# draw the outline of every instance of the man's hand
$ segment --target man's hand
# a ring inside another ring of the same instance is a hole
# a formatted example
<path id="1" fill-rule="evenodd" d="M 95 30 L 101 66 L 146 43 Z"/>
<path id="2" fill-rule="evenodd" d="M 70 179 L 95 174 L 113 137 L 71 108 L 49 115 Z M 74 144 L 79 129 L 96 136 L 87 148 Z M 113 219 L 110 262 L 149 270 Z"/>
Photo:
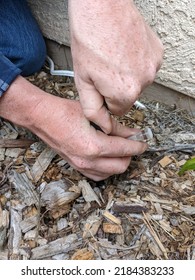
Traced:
<path id="1" fill-rule="evenodd" d="M 1 116 L 19 125 L 27 128 L 37 135 L 46 143 L 55 150 L 75 168 L 88 177 L 94 180 L 102 180 L 114 174 L 119 174 L 125 171 L 129 165 L 131 156 L 141 154 L 147 148 L 147 144 L 135 141 L 124 139 L 138 131 L 135 129 L 130 129 L 121 125 L 112 118 L 112 128 L 111 135 L 107 135 L 102 132 L 95 129 L 86 118 L 78 101 L 73 101 L 54 96 L 41 90 L 27 81 L 23 77 L 18 77 L 12 84 L 0 100 L 0 116 Z"/>
<path id="2" fill-rule="evenodd" d="M 112 136 L 104 133 L 95 129 L 86 118 L 78 101 L 74 101 L 66 100 L 52 96 L 45 102 L 39 105 L 35 114 L 37 119 L 35 133 L 47 143 L 65 159 L 70 163 L 70 165 L 86 176 L 94 180 L 102 180 L 114 174 L 119 174 L 124 172 L 129 167 L 131 156 L 142 153 L 148 146 L 144 143 L 128 140 L 124 138 L 135 132 L 135 131 L 121 125 L 112 118 Z"/>
<path id="3" fill-rule="evenodd" d="M 122 115 L 128 111 L 139 96 L 145 87 L 152 83 L 161 64 L 163 53 L 163 48 L 161 42 L 144 20 L 131 0 L 119 0 L 115 1 L 111 0 L 69 0 L 69 13 L 71 36 L 71 45 L 75 75 L 75 81 L 79 94 L 82 108 L 85 116 L 98 125 L 107 133 L 112 132 L 112 122 L 108 110 L 114 114 L 118 115 Z"/>

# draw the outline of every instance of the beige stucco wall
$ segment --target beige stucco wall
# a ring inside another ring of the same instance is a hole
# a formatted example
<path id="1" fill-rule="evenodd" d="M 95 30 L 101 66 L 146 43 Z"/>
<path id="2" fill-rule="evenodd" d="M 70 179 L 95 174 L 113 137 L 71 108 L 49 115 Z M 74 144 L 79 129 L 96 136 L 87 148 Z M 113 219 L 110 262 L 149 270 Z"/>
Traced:
<path id="1" fill-rule="evenodd" d="M 27 0 L 32 10 L 32 11 L 36 18 L 42 30 L 44 36 L 49 39 L 56 41 L 61 44 L 70 45 L 69 39 L 68 14 L 68 0 Z"/>
<path id="2" fill-rule="evenodd" d="M 159 35 L 165 47 L 164 62 L 158 76 L 157 81 L 162 84 L 174 89 L 195 97 L 195 0 L 135 0 L 135 2 L 143 14 L 145 18 L 152 27 Z"/>
<path id="3" fill-rule="evenodd" d="M 191 96 L 195 97 L 195 14 L 195 0 L 134 0 L 146 20 L 161 38 L 165 48 L 164 62 L 160 71 L 156 79 L 158 83 Z M 48 38 L 63 44 L 69 45 L 68 19 L 67 8 L 67 0 L 28 0 L 29 3 L 42 29 L 44 35 Z"/>

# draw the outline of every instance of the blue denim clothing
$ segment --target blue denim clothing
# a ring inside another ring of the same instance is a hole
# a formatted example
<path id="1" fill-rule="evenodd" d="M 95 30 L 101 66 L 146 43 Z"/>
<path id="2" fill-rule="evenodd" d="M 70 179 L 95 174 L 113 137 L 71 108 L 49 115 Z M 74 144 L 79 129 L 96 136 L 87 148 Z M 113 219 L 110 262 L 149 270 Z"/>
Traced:
<path id="1" fill-rule="evenodd" d="M 0 0 L 0 96 L 4 93 L 12 82 L 19 74 L 23 76 L 27 76 L 32 74 L 40 70 L 44 63 L 46 55 L 46 48 L 44 40 L 38 25 L 33 17 L 28 5 L 25 0 Z"/>

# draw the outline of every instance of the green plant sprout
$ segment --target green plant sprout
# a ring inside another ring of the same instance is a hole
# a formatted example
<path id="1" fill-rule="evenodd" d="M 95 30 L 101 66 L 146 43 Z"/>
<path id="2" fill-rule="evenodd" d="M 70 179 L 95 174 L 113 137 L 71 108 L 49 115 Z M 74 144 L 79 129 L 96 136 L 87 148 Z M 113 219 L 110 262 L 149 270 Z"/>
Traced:
<path id="1" fill-rule="evenodd" d="M 195 158 L 194 158 L 187 160 L 184 165 L 183 165 L 178 173 L 181 177 L 183 175 L 185 171 L 191 170 L 195 170 Z"/>

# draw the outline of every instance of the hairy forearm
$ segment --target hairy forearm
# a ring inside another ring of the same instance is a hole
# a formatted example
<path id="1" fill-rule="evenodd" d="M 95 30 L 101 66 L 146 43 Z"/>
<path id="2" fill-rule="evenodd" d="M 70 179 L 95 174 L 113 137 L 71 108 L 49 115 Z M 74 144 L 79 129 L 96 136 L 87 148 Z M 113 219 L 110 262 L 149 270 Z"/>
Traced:
<path id="1" fill-rule="evenodd" d="M 44 98 L 47 94 L 32 84 L 22 77 L 18 76 L 10 86 L 8 89 L 0 99 L 0 116 L 16 124 L 32 130 L 36 123 L 35 116 L 36 109 L 39 104 L 43 102 Z"/>

